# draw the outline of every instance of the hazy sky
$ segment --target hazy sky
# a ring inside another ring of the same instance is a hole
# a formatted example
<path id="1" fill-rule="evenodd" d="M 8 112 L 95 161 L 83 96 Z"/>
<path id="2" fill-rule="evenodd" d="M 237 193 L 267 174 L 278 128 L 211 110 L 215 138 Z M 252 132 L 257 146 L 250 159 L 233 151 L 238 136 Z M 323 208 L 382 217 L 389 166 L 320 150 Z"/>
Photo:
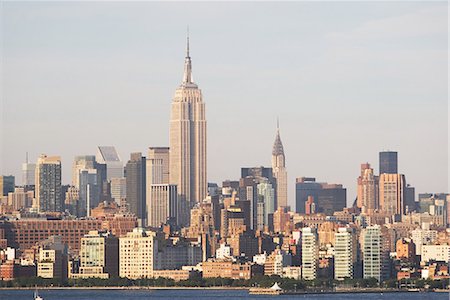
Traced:
<path id="1" fill-rule="evenodd" d="M 270 166 L 271 152 L 276 130 L 276 117 L 280 118 L 281 136 L 285 149 L 289 180 L 289 203 L 294 204 L 295 177 L 314 176 L 319 181 L 343 184 L 348 189 L 347 198 L 349 203 L 356 197 L 356 181 L 361 163 L 368 161 L 378 170 L 378 151 L 387 149 L 399 151 L 399 169 L 418 192 L 448 192 L 448 7 L 446 2 L 351 2 L 241 3 L 67 2 L 3 2 L 1 10 L 2 57 L 0 174 L 13 174 L 21 184 L 20 168 L 27 150 L 33 162 L 40 153 L 63 156 L 63 182 L 70 183 L 72 159 L 75 155 L 94 154 L 97 145 L 115 145 L 124 162 L 128 160 L 130 152 L 141 151 L 145 153 L 148 146 L 167 146 L 170 105 L 176 87 L 181 83 L 185 46 L 186 25 L 190 27 L 194 79 L 202 89 L 207 111 L 208 129 L 208 175 L 210 183 L 239 178 L 241 166 Z"/>

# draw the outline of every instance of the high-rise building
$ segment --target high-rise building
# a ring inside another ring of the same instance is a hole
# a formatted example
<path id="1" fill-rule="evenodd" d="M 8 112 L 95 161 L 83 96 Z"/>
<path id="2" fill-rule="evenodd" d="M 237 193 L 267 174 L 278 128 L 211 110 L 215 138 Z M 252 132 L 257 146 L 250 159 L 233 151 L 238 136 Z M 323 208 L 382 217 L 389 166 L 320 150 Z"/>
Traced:
<path id="1" fill-rule="evenodd" d="M 107 180 L 109 181 L 113 178 L 124 178 L 124 172 L 123 163 L 120 158 L 114 146 L 97 146 L 97 152 L 95 157 L 97 162 L 101 164 L 106 164 L 107 168 Z"/>
<path id="2" fill-rule="evenodd" d="M 110 185 L 111 193 L 111 197 L 116 203 L 120 204 L 122 199 L 126 199 L 126 178 L 112 178 L 111 181 Z"/>
<path id="3" fill-rule="evenodd" d="M 357 258 L 357 243 L 355 234 L 351 228 L 339 228 L 337 233 L 335 235 L 335 247 L 334 245 L 335 257 L 334 263 L 335 271 L 335 279 L 340 280 L 347 278 L 354 278 L 355 270 L 355 265 Z"/>
<path id="4" fill-rule="evenodd" d="M 324 213 L 328 215 L 333 215 L 334 212 L 339 211 L 346 207 L 346 189 L 340 184 L 332 184 L 316 182 L 315 178 L 306 177 L 302 177 L 296 179 L 296 212 L 301 213 L 305 213 L 306 203 L 312 197 L 314 203 L 315 213 Z M 311 203 L 307 205 L 311 208 Z"/>
<path id="5" fill-rule="evenodd" d="M 361 174 L 358 178 L 357 203 L 357 207 L 361 208 L 362 212 L 369 215 L 379 208 L 379 200 L 378 198 L 379 194 L 379 190 L 378 186 L 379 180 L 378 176 L 375 176 L 373 168 L 370 168 L 370 163 L 361 164 Z"/>
<path id="6" fill-rule="evenodd" d="M 277 132 L 272 151 L 272 163 L 273 177 L 276 178 L 276 201 L 278 207 L 286 208 L 288 207 L 287 184 L 287 173 L 285 163 L 285 156 L 282 142 L 280 136 L 279 127 L 277 123 Z"/>
<path id="7" fill-rule="evenodd" d="M 1 200 L 1 196 L 7 196 L 9 192 L 14 192 L 15 186 L 15 177 L 11 175 L 7 176 L 0 176 L 0 198 Z"/>
<path id="8" fill-rule="evenodd" d="M 153 270 L 159 269 L 157 256 L 158 252 L 158 244 L 155 232 L 145 231 L 141 228 L 137 228 L 130 232 L 124 237 L 119 237 L 119 276 L 132 279 L 149 278 L 153 277 Z"/>
<path id="9" fill-rule="evenodd" d="M 140 153 L 131 153 L 130 159 L 127 163 L 125 168 L 126 178 L 126 200 L 129 207 L 130 212 L 136 215 L 141 226 L 146 226 L 146 219 L 147 215 L 146 210 L 146 158 Z"/>
<path id="10" fill-rule="evenodd" d="M 367 279 L 370 278 L 374 278 L 381 282 L 382 276 L 382 254 L 381 233 L 381 229 L 379 225 L 373 225 L 365 228 L 362 233 L 363 237 L 363 278 Z"/>
<path id="11" fill-rule="evenodd" d="M 302 228 L 302 233 L 301 237 L 302 245 L 302 278 L 305 280 L 313 280 L 317 278 L 318 260 L 319 244 L 318 246 L 317 230 L 314 228 L 304 227 L 306 228 Z"/>
<path id="12" fill-rule="evenodd" d="M 170 126 L 170 183 L 177 185 L 182 214 L 180 218 L 181 225 L 185 225 L 189 223 L 189 213 L 194 204 L 203 200 L 207 194 L 207 151 L 206 147 L 207 131 L 205 115 L 205 105 L 202 99 L 202 94 L 200 90 L 193 80 L 191 58 L 189 52 L 189 37 L 187 43 L 187 50 L 184 67 L 184 73 L 181 85 L 177 88 L 172 102 Z"/>
<path id="13" fill-rule="evenodd" d="M 28 160 L 28 152 L 26 156 L 26 160 L 22 165 L 22 185 L 25 186 L 34 186 L 35 184 L 35 172 L 36 164 L 32 163 L 31 164 Z"/>
<path id="14" fill-rule="evenodd" d="M 149 147 L 148 152 L 146 163 L 146 185 L 149 186 L 152 184 L 169 184 L 169 147 Z"/>
<path id="15" fill-rule="evenodd" d="M 35 180 L 35 195 L 37 206 L 39 212 L 60 212 L 64 211 L 64 201 L 61 188 L 61 161 L 59 156 L 53 156 L 49 157 L 43 153 L 38 159 L 36 167 Z"/>
<path id="16" fill-rule="evenodd" d="M 258 195 L 258 206 L 261 202 L 262 204 L 263 227 L 269 225 L 269 215 L 274 213 L 275 211 L 275 193 L 274 188 L 273 188 L 271 183 L 267 180 L 262 182 L 261 182 L 257 185 Z M 257 228 L 260 229 L 264 229 L 262 228 Z"/>
<path id="17" fill-rule="evenodd" d="M 79 196 L 79 200 L 77 212 L 78 217 L 90 216 L 90 210 L 94 208 L 99 204 L 100 200 L 100 189 L 101 187 L 98 183 L 98 175 L 96 169 L 83 169 L 78 171 L 79 176 L 78 182 L 79 188 L 78 192 Z"/>
<path id="18" fill-rule="evenodd" d="M 95 167 L 96 160 L 94 155 L 83 155 L 79 156 L 75 156 L 74 159 L 72 167 L 72 185 L 77 188 L 81 187 L 79 186 L 80 176 L 80 172 L 81 170 L 90 169 L 94 169 Z"/>
<path id="19" fill-rule="evenodd" d="M 379 153 L 379 173 L 380 175 L 385 173 L 388 174 L 397 174 L 398 172 L 398 153 L 393 151 L 383 151 Z"/>
<path id="20" fill-rule="evenodd" d="M 177 199 L 177 186 L 168 184 L 151 184 L 147 189 L 147 226 L 155 227 L 159 227 L 164 224 L 170 224 L 174 225 L 177 224 L 178 216 L 181 212 L 179 210 Z"/>
<path id="21" fill-rule="evenodd" d="M 404 205 L 405 189 L 406 185 L 405 180 L 405 176 L 401 174 L 392 174 L 384 173 L 380 175 L 379 182 L 379 196 L 380 210 L 388 214 L 393 215 L 397 214 L 400 215 L 404 213 Z"/>

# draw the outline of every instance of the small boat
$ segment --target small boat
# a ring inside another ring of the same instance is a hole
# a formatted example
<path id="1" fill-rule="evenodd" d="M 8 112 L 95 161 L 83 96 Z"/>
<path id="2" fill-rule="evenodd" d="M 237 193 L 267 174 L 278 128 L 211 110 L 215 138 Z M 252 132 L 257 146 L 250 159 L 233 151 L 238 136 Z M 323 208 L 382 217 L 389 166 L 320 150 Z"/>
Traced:
<path id="1" fill-rule="evenodd" d="M 45 299 L 41 297 L 38 293 L 37 288 L 34 293 L 34 300 L 43 300 Z"/>

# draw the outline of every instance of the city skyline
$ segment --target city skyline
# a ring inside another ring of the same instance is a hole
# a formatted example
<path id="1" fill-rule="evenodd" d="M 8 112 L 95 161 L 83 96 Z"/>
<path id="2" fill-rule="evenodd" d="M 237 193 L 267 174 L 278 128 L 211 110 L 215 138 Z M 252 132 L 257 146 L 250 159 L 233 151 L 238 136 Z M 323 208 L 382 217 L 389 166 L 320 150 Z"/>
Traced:
<path id="1" fill-rule="evenodd" d="M 192 56 L 196 63 L 196 82 L 202 87 L 208 107 L 209 126 L 208 133 L 208 181 L 220 183 L 227 179 L 239 179 L 240 167 L 269 166 L 276 118 L 280 116 L 288 172 L 289 204 L 294 207 L 295 177 L 314 176 L 320 182 L 341 183 L 348 189 L 347 204 L 351 204 L 356 196 L 356 181 L 361 163 L 370 162 L 378 175 L 378 152 L 389 149 L 399 152 L 399 172 L 406 175 L 406 181 L 416 187 L 416 193 L 431 192 L 446 192 L 448 188 L 447 162 L 446 87 L 439 74 L 434 82 L 427 73 L 440 74 L 445 68 L 442 63 L 446 58 L 441 43 L 446 15 L 440 4 L 347 4 L 354 10 L 360 10 L 367 19 L 352 20 L 341 31 L 318 31 L 316 40 L 300 29 L 301 37 L 290 51 L 273 45 L 270 38 L 282 43 L 292 42 L 281 31 L 301 27 L 302 22 L 288 18 L 277 27 L 256 29 L 247 23 L 241 35 L 232 25 L 206 30 L 201 22 L 190 17 L 178 21 L 190 24 Z M 112 43 L 110 51 L 103 53 L 105 46 L 83 47 L 77 59 L 64 57 L 78 52 L 62 47 L 70 40 L 56 29 L 50 30 L 49 25 L 62 23 L 81 35 L 87 29 L 78 23 L 80 16 L 76 8 L 70 20 L 65 22 L 54 16 L 41 27 L 42 40 L 25 39 L 37 29 L 28 27 L 54 9 L 70 15 L 70 8 L 92 5 L 94 12 L 106 6 L 108 11 L 85 43 L 89 42 L 104 30 L 111 35 L 113 31 L 103 28 L 113 16 L 127 17 L 126 13 L 137 12 L 138 7 L 157 10 L 171 9 L 173 5 L 152 4 L 128 5 L 59 4 L 44 6 L 29 5 L 25 21 L 15 28 L 9 27 L 17 22 L 16 14 L 25 9 L 18 4 L 7 3 L 4 8 L 5 22 L 4 82 L 1 163 L 0 173 L 21 177 L 20 168 L 27 151 L 33 163 L 41 153 L 62 156 L 63 183 L 70 183 L 71 167 L 75 155 L 93 154 L 98 145 L 114 145 L 123 159 L 133 152 L 146 153 L 148 147 L 168 146 L 168 123 L 173 86 L 179 82 L 185 32 L 180 24 L 164 27 L 168 36 L 150 30 L 148 45 L 132 35 L 130 47 L 125 47 L 107 34 L 104 41 Z M 380 40 L 377 34 L 387 24 L 395 25 L 390 42 L 396 41 L 398 51 L 393 54 L 400 61 L 382 60 L 385 65 L 370 64 L 369 60 L 378 58 L 386 48 L 365 52 L 363 47 L 375 47 Z M 241 46 L 234 50 L 215 34 L 214 29 L 235 41 L 242 41 L 247 33 L 254 32 L 247 49 Z M 426 25 L 418 34 L 427 47 L 411 44 L 409 26 L 416 22 Z M 296 51 L 307 54 L 315 49 L 325 51 L 312 59 L 293 56 Z M 261 5 L 253 15 L 258 21 L 265 16 L 270 5 Z M 364 81 L 357 76 L 359 63 L 372 72 Z M 299 47 L 302 41 L 318 41 L 330 43 L 316 47 Z M 314 11 L 315 4 L 297 3 L 291 7 Z M 95 84 L 80 80 L 90 69 L 94 74 Z M 324 71 L 324 63 L 330 63 L 329 73 L 312 73 L 315 66 Z M 234 5 L 204 5 L 217 14 L 220 8 Z M 355 71 L 349 76 L 336 69 L 339 66 Z M 293 61 L 293 67 L 278 57 L 285 54 Z M 143 29 L 132 23 L 123 23 L 139 33 Z M 237 17 L 249 10 L 252 5 L 246 3 Z M 137 135 L 124 134 L 134 129 L 142 129 Z M 49 82 L 40 87 L 39 74 Z M 129 79 L 125 80 L 119 74 L 128 70 Z M 97 60 L 96 66 L 88 67 L 90 58 Z M 95 15 L 83 15 L 92 24 Z M 329 56 L 331 49 L 338 50 L 335 58 Z M 353 65 L 345 64 L 352 58 L 359 61 Z M 74 86 L 68 88 L 72 77 L 77 79 Z M 424 73 L 409 74 L 416 67 Z M 144 22 L 144 14 L 140 12 L 137 20 Z M 74 66 L 78 63 L 87 68 L 83 71 Z M 113 105 L 104 105 L 109 98 L 114 99 Z M 407 26 L 394 22 L 406 19 Z M 51 56 L 51 47 L 56 47 L 55 57 Z M 380 80 L 390 74 L 391 82 Z M 192 13 L 198 4 L 188 6 Z M 405 126 L 398 126 L 399 115 Z M 127 9 L 124 13 L 117 12 L 120 7 Z M 371 34 L 360 40 L 363 32 Z M 439 22 L 430 22 L 430 18 L 438 18 Z M 425 151 L 432 151 L 432 155 L 424 156 Z M 307 17 L 306 24 L 315 24 Z M 43 137 L 38 140 L 27 134 Z M 386 13 L 385 8 L 396 8 Z M 65 65 L 56 65 L 64 59 Z M 251 73 L 254 80 L 247 80 Z M 274 34 L 266 37 L 264 32 Z M 138 48 L 140 42 L 146 47 Z M 409 55 L 401 59 L 402 53 Z M 32 58 L 40 58 L 32 63 Z"/>

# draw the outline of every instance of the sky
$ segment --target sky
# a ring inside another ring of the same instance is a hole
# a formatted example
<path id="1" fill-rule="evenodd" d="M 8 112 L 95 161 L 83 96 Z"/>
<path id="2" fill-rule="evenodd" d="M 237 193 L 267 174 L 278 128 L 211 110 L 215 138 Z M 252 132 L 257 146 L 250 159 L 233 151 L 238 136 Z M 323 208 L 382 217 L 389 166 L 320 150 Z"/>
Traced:
<path id="1" fill-rule="evenodd" d="M 1 87 L 0 174 L 16 175 L 16 183 L 21 184 L 21 167 L 27 151 L 32 162 L 42 153 L 61 156 L 63 164 L 63 183 L 70 183 L 74 155 L 95 154 L 98 145 L 114 145 L 125 163 L 131 152 L 146 152 L 149 146 L 168 146 L 170 106 L 175 90 L 181 83 L 186 41 L 186 27 L 190 28 L 190 43 L 194 80 L 202 89 L 208 120 L 208 181 L 220 183 L 225 179 L 238 180 L 243 166 L 270 166 L 278 116 L 288 172 L 289 204 L 294 205 L 296 177 L 316 177 L 317 181 L 343 184 L 347 189 L 347 203 L 352 203 L 356 196 L 356 183 L 361 163 L 369 162 L 378 173 L 378 151 L 387 150 L 399 151 L 399 170 L 418 193 L 448 191 L 448 2 L 225 2 L 2 2 L 1 7 Z"/>

